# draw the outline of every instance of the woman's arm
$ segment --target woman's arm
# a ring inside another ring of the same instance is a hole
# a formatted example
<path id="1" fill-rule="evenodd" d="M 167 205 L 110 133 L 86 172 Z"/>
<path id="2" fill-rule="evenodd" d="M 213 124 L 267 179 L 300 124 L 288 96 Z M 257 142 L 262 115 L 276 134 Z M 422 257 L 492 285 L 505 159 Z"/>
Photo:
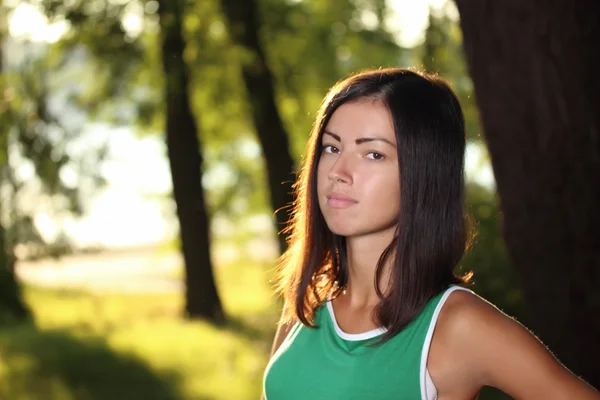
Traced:
<path id="1" fill-rule="evenodd" d="M 274 337 L 270 356 L 272 357 L 279 348 L 285 339 L 288 335 L 294 324 L 294 322 L 284 322 L 284 315 L 283 311 Z M 264 392 L 261 396 L 261 400 L 265 400 Z"/>
<path id="2" fill-rule="evenodd" d="M 276 331 L 276 332 L 272 346 L 271 352 L 271 356 L 273 356 L 288 335 L 290 331 L 294 324 L 294 322 L 283 322 L 283 312 Z"/>
<path id="3" fill-rule="evenodd" d="M 457 291 L 451 295 L 440 317 L 444 317 L 443 329 L 444 343 L 452 343 L 452 353 L 457 357 L 464 357 L 465 373 L 477 380 L 473 385 L 480 387 L 485 385 L 495 387 L 517 399 L 581 399 L 600 400 L 600 393 L 572 373 L 559 362 L 538 339 L 514 319 L 508 317 L 492 305 L 479 297 L 467 292 Z"/>

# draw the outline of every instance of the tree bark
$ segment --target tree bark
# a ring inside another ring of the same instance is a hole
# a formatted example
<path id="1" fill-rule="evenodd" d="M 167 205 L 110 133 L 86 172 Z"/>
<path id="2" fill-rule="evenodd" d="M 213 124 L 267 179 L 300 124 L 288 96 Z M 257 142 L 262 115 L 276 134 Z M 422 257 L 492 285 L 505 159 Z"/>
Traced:
<path id="1" fill-rule="evenodd" d="M 597 73 L 600 69 L 600 2 L 593 0 L 557 0 L 542 3 L 517 0 L 457 0 L 464 37 L 464 44 L 490 152 L 504 216 L 504 236 L 510 255 L 520 274 L 532 317 L 533 329 L 566 366 L 596 387 L 600 387 L 600 251 L 600 77 Z"/>
<path id="2" fill-rule="evenodd" d="M 290 150 L 288 137 L 275 103 L 275 91 L 273 81 L 273 75 L 270 69 L 260 42 L 258 33 L 260 26 L 257 7 L 255 0 L 221 0 L 221 5 L 227 21 L 228 29 L 231 39 L 235 45 L 242 47 L 252 55 L 251 61 L 243 63 L 242 68 L 243 79 L 250 101 L 254 126 L 258 135 L 266 162 L 271 204 L 275 214 L 278 231 L 284 228 L 290 217 L 290 211 L 289 207 L 293 201 L 292 186 L 296 178 L 294 171 L 294 163 Z M 287 248 L 287 240 L 282 234 L 278 238 L 281 253 Z"/>
<path id="3" fill-rule="evenodd" d="M 203 161 L 201 145 L 198 139 L 198 128 L 191 109 L 189 87 L 189 75 L 183 56 L 185 44 L 182 31 L 183 24 L 184 0 L 161 0 L 159 4 L 159 16 L 160 20 L 162 60 L 165 75 L 166 139 L 173 186 L 173 191 L 180 227 L 181 247 L 185 263 L 186 282 L 185 309 L 187 316 L 191 318 L 197 317 L 204 318 L 217 322 L 223 322 L 225 318 L 214 280 L 211 261 L 209 229 L 210 225 L 202 185 L 202 165 Z"/>
<path id="4" fill-rule="evenodd" d="M 0 325 L 14 321 L 21 321 L 31 319 L 31 314 L 29 309 L 25 304 L 22 298 L 20 287 L 16 279 L 14 271 L 15 259 L 11 251 L 6 244 L 5 231 L 2 225 L 0 225 Z"/>
<path id="5" fill-rule="evenodd" d="M 0 221 L 0 324 L 10 321 L 17 320 L 25 320 L 31 317 L 30 311 L 23 301 L 20 288 L 14 272 L 15 260 L 13 250 L 6 241 L 6 232 L 4 227 Z M 7 100 L 0 98 L 0 109 L 5 110 L 0 115 L 0 186 L 2 186 L 2 180 L 4 176 L 4 168 L 10 168 L 7 161 L 9 155 L 8 142 L 8 134 L 11 124 L 10 110 L 9 105 L 1 104 Z M 4 37 L 6 30 L 6 16 L 4 8 L 0 4 L 0 79 L 3 72 L 3 49 Z M 0 80 L 0 93 L 3 93 L 7 88 L 2 85 L 2 80 Z M 0 198 L 0 220 L 2 214 L 2 201 Z"/>

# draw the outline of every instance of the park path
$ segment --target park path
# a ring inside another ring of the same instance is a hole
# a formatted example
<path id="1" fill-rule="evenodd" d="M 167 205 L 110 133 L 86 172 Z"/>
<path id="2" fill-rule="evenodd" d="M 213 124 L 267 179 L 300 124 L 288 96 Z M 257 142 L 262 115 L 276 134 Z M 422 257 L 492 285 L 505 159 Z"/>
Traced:
<path id="1" fill-rule="evenodd" d="M 183 288 L 181 277 L 182 256 L 177 252 L 161 249 L 157 246 L 149 245 L 135 248 L 113 249 L 98 253 L 91 253 L 70 255 L 55 259 L 46 259 L 35 261 L 21 261 L 16 264 L 16 273 L 19 279 L 29 284 L 44 287 L 82 289 L 94 292 L 108 292 L 131 293 L 141 292 L 154 293 L 164 293 L 181 292 Z"/>
<path id="2" fill-rule="evenodd" d="M 19 261 L 16 266 L 16 274 L 22 282 L 43 287 L 81 289 L 93 292 L 141 293 L 179 293 L 184 290 L 183 277 L 183 259 L 178 251 L 165 249 L 158 245 L 145 245 L 131 248 L 109 249 L 103 252 L 68 255 L 57 259 L 46 259 L 35 261 Z M 273 240 L 258 240 L 248 244 L 244 256 L 249 261 L 273 260 L 277 254 L 277 243 Z M 218 263 L 232 262 L 241 256 L 240 250 L 232 246 L 221 246 L 214 249 L 213 254 Z"/>

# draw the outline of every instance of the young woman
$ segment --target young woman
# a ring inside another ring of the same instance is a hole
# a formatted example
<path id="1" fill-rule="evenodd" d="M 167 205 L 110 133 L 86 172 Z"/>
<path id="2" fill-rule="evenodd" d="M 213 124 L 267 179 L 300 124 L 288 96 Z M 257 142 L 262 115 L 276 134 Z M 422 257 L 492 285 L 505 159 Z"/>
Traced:
<path id="1" fill-rule="evenodd" d="M 273 356 L 265 371 L 264 394 L 267 400 L 324 399 L 474 399 L 484 385 L 494 386 L 518 399 L 600 399 L 599 393 L 564 368 L 531 333 L 464 287 L 470 276 L 457 276 L 454 270 L 463 255 L 467 237 L 464 218 L 464 166 L 465 136 L 463 116 L 458 100 L 446 83 L 439 78 L 402 69 L 387 69 L 361 73 L 335 85 L 324 100 L 308 144 L 307 154 L 296 189 L 297 199 L 290 228 L 290 248 L 282 259 L 280 289 L 286 303 L 273 347 Z"/>

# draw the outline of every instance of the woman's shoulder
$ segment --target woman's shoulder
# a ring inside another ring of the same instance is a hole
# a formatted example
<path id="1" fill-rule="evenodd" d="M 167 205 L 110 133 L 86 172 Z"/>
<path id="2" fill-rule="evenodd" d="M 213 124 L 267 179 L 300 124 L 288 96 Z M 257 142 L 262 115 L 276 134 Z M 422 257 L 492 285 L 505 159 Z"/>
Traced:
<path id="1" fill-rule="evenodd" d="M 498 308 L 472 291 L 458 286 L 454 286 L 446 291 L 448 297 L 444 303 L 438 324 L 445 324 L 453 330 L 460 330 L 466 327 L 463 325 L 472 323 L 471 319 L 480 317 L 487 318 L 498 315 L 504 315 Z"/>
<path id="2" fill-rule="evenodd" d="M 470 398 L 479 391 L 486 379 L 480 367 L 477 352 L 484 348 L 489 347 L 491 338 L 487 333 L 491 330 L 503 329 L 499 320 L 507 317 L 493 305 L 470 290 L 455 290 L 446 290 L 447 298 L 441 308 L 432 340 L 427 365 L 433 380 L 440 393 L 453 394 L 451 397 Z"/>
<path id="3" fill-rule="evenodd" d="M 491 331 L 495 332 L 499 329 L 505 329 L 511 324 L 515 323 L 513 319 L 509 317 L 491 303 L 470 290 L 452 290 L 443 305 L 436 326 L 436 335 L 449 351 L 460 353 L 463 357 L 467 356 L 477 348 L 486 347 L 490 340 L 495 335 L 490 336 Z"/>

